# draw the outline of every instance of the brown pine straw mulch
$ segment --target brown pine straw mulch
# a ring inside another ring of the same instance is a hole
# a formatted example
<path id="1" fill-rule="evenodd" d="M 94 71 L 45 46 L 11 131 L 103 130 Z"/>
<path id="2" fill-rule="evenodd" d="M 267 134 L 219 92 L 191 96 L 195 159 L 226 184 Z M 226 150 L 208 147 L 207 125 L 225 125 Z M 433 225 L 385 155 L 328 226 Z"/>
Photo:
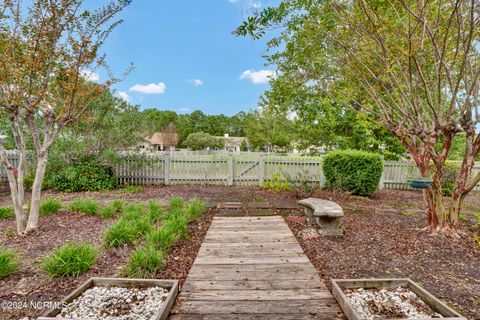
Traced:
<path id="1" fill-rule="evenodd" d="M 21 266 L 19 271 L 4 279 L 0 279 L 0 302 L 10 301 L 21 302 L 26 302 L 26 306 L 19 309 L 0 310 L 0 319 L 19 319 L 23 317 L 37 317 L 46 310 L 37 310 L 27 305 L 31 302 L 40 302 L 49 301 L 58 302 L 91 277 L 116 277 L 123 268 L 130 254 L 134 250 L 134 246 L 126 246 L 118 248 L 102 248 L 103 231 L 117 219 L 103 219 L 97 216 L 88 216 L 72 213 L 60 213 L 46 217 L 41 217 L 40 228 L 34 233 L 24 236 L 8 236 L 0 233 L 0 245 L 7 248 L 13 248 L 21 258 Z M 42 259 L 67 241 L 79 241 L 92 243 L 101 248 L 96 262 L 88 272 L 78 277 L 70 277 L 50 279 L 40 267 Z M 165 261 L 163 269 L 157 274 L 156 278 L 167 279 L 177 279 L 183 283 L 195 258 L 213 217 L 213 213 L 212 209 L 202 217 L 189 224 L 190 237 L 174 245 Z M 9 219 L 0 219 L 0 230 L 7 228 L 14 228 L 14 218 Z"/>
<path id="2" fill-rule="evenodd" d="M 412 279 L 436 296 L 470 319 L 480 319 L 480 248 L 476 247 L 470 235 L 470 231 L 467 226 L 461 225 L 467 232 L 461 240 L 449 238 L 442 235 L 432 236 L 417 229 L 424 224 L 424 217 L 405 214 L 391 209 L 375 212 L 374 208 L 365 207 L 361 210 L 346 210 L 344 221 L 345 233 L 343 237 L 324 237 L 313 234 L 304 216 L 287 216 L 286 221 L 319 274 L 329 286 L 331 278 L 382 278 L 405 277 Z M 349 198 L 342 202 L 345 207 L 350 207 Z"/>

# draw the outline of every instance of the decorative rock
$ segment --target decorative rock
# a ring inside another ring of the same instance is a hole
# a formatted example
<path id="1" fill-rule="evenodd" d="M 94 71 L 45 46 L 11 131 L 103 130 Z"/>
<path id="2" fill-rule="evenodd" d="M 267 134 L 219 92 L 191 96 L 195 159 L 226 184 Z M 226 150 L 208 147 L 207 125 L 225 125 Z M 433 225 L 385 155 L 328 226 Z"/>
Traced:
<path id="1" fill-rule="evenodd" d="M 365 290 L 361 288 L 345 290 L 345 294 L 354 308 L 359 313 L 361 319 L 370 320 L 393 318 L 411 319 L 430 318 L 443 318 L 441 315 L 435 312 L 410 289 L 402 287 L 398 287 L 393 289 L 373 289 Z"/>
<path id="2" fill-rule="evenodd" d="M 87 290 L 80 296 L 63 308 L 57 318 L 70 319 L 80 318 L 86 320 L 95 320 L 99 319 L 106 320 L 123 320 L 150 319 L 165 301 L 168 291 L 161 287 L 133 288 L 113 287 L 94 287 Z"/>
<path id="3" fill-rule="evenodd" d="M 317 227 L 320 234 L 327 236 L 339 236 L 343 235 L 343 229 L 342 225 L 344 213 L 342 208 L 337 203 L 326 200 L 314 198 L 309 198 L 298 201 L 299 204 L 305 207 L 305 212 L 309 219 L 310 224 Z"/>

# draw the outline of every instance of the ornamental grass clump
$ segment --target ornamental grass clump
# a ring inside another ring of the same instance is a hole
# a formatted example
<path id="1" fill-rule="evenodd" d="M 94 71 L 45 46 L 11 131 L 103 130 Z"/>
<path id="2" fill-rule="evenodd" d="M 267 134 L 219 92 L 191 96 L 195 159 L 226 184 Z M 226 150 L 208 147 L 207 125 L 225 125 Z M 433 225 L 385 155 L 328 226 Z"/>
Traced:
<path id="1" fill-rule="evenodd" d="M 4 248 L 0 246 L 0 278 L 4 278 L 7 277 L 16 271 L 20 264 L 19 260 L 16 258 L 15 253 L 13 250 L 9 250 Z"/>
<path id="2" fill-rule="evenodd" d="M 14 217 L 15 215 L 13 207 L 1 207 L 0 210 L 0 219 L 4 219 Z"/>
<path id="3" fill-rule="evenodd" d="M 170 200 L 170 208 L 172 211 L 175 210 L 179 210 L 183 208 L 185 204 L 185 202 L 183 198 L 179 197 L 172 197 Z"/>
<path id="4" fill-rule="evenodd" d="M 179 236 L 178 235 L 177 230 L 175 230 L 173 226 L 165 225 L 161 228 L 153 230 L 149 233 L 148 233 L 146 237 L 149 244 L 157 249 L 167 250 L 175 243 Z"/>
<path id="5" fill-rule="evenodd" d="M 107 247 L 116 247 L 121 246 L 127 244 L 131 244 L 140 238 L 140 235 L 136 228 L 135 224 L 130 221 L 120 219 L 120 220 L 111 225 L 106 231 L 104 235 L 104 242 Z"/>
<path id="6" fill-rule="evenodd" d="M 135 221 L 142 218 L 144 209 L 143 205 L 141 204 L 134 203 L 127 206 L 123 209 L 122 218 L 123 219 L 129 221 Z"/>
<path id="7" fill-rule="evenodd" d="M 76 200 L 70 204 L 70 210 L 74 212 L 78 212 L 82 213 L 86 215 L 94 215 L 98 214 L 100 210 L 100 206 L 98 202 L 91 199 L 81 198 Z"/>
<path id="8" fill-rule="evenodd" d="M 68 242 L 64 246 L 57 248 L 53 254 L 45 258 L 42 264 L 42 268 L 52 277 L 78 276 L 87 272 L 96 261 L 97 252 L 93 245 L 86 243 L 75 243 Z"/>
<path id="9" fill-rule="evenodd" d="M 46 215 L 58 213 L 62 207 L 62 203 L 58 200 L 51 198 L 47 199 L 41 203 L 40 210 L 40 214 L 42 215 Z"/>
<path id="10" fill-rule="evenodd" d="M 190 221 L 198 219 L 204 212 L 205 210 L 205 202 L 199 199 L 192 199 L 187 205 L 186 210 L 186 214 L 188 218 Z"/>
<path id="11" fill-rule="evenodd" d="M 157 222 L 161 221 L 165 213 L 164 209 L 158 201 L 151 200 L 148 204 L 148 210 L 147 212 L 149 220 L 153 223 L 157 223 Z"/>
<path id="12" fill-rule="evenodd" d="M 121 213 L 125 204 L 125 200 L 118 199 L 113 201 L 110 204 L 102 210 L 101 215 L 103 218 L 107 219 Z"/>
<path id="13" fill-rule="evenodd" d="M 128 262 L 126 268 L 125 266 L 124 272 L 128 277 L 133 278 L 150 278 L 154 277 L 157 271 L 163 267 L 165 255 L 164 251 L 158 250 L 151 246 L 147 246 L 140 248 L 136 249 L 131 255 Z"/>

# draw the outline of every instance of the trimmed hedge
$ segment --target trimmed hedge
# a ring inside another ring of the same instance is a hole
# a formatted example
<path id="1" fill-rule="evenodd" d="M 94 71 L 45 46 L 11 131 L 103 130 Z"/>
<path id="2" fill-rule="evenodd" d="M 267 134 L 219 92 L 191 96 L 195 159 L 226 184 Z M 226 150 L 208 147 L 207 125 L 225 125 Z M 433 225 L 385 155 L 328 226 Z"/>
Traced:
<path id="1" fill-rule="evenodd" d="M 63 167 L 57 172 L 54 172 L 47 175 L 45 183 L 48 188 L 53 188 L 58 190 L 67 192 L 107 190 L 114 189 L 118 184 L 116 175 L 111 167 L 105 165 L 95 157 L 90 156 L 77 160 L 74 164 Z"/>
<path id="2" fill-rule="evenodd" d="M 371 196 L 377 188 L 383 171 L 383 160 L 379 154 L 362 151 L 352 150 L 342 150 L 328 153 L 323 162 L 323 169 L 327 182 L 328 186 L 335 188 L 347 190 L 354 195 L 367 196 Z"/>

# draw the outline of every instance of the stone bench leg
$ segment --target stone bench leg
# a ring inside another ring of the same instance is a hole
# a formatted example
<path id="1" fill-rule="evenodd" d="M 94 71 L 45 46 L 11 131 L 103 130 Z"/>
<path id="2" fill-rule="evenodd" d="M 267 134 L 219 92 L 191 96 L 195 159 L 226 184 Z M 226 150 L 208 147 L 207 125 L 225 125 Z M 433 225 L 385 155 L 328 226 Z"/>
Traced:
<path id="1" fill-rule="evenodd" d="M 315 217 L 316 223 L 319 229 L 318 230 L 319 234 L 327 236 L 342 236 L 343 234 L 343 218 L 341 217 L 317 217 L 319 216 Z"/>
<path id="2" fill-rule="evenodd" d="M 305 207 L 304 211 L 308 218 L 309 224 L 315 226 L 316 224 L 315 218 L 314 215 L 314 210 L 310 208 L 306 207 Z"/>

